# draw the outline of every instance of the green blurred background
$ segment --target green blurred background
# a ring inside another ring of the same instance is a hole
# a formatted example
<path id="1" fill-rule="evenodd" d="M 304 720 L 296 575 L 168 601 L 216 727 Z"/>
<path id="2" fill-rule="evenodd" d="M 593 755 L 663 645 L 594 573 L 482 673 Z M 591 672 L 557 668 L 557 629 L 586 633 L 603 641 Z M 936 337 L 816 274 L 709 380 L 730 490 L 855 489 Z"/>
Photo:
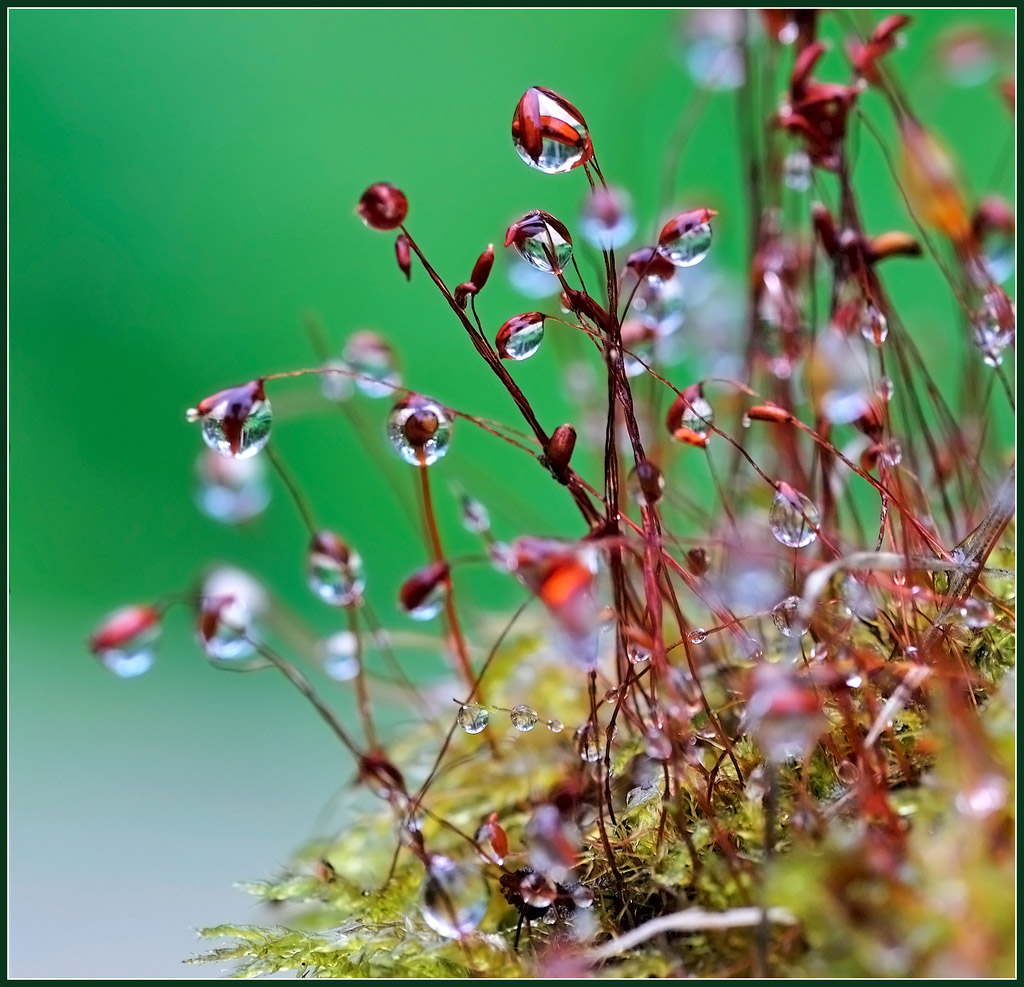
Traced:
<path id="1" fill-rule="evenodd" d="M 500 237 L 515 215 L 540 206 L 573 224 L 585 181 L 581 174 L 548 178 L 524 167 L 511 148 L 508 129 L 515 101 L 531 83 L 556 88 L 584 109 L 606 176 L 631 188 L 644 231 L 655 224 L 665 148 L 695 90 L 680 57 L 677 11 L 333 12 L 14 11 L 9 14 L 10 588 L 10 973 L 38 977 L 213 975 L 179 964 L 196 947 L 192 926 L 260 916 L 231 882 L 270 873 L 323 824 L 318 815 L 353 773 L 320 723 L 276 677 L 217 675 L 198 655 L 184 611 L 173 614 L 152 674 L 119 682 L 90 659 L 83 642 L 98 618 L 112 607 L 187 588 L 209 559 L 228 560 L 257 572 L 321 633 L 333 625 L 302 584 L 303 527 L 279 483 L 267 514 L 243 530 L 220 527 L 195 510 L 192 485 L 200 435 L 182 419 L 185 408 L 223 385 L 314 363 L 302 326 L 303 313 L 318 312 L 336 349 L 354 328 L 376 327 L 400 348 L 406 381 L 461 409 L 517 424 L 509 400 L 485 372 L 421 270 L 407 286 L 395 270 L 391 238 L 365 229 L 352 212 L 361 190 L 377 179 L 398 183 L 411 199 L 410 226 L 436 267 L 454 284 L 466 278 L 480 249 L 496 241 L 499 260 L 481 307 L 490 330 L 516 311 L 536 307 L 509 289 Z M 367 561 L 371 598 L 391 624 L 396 585 L 425 558 L 415 528 L 410 471 L 387 461 L 403 495 L 380 481 L 379 464 L 317 394 L 313 379 L 276 387 L 275 446 L 301 481 L 319 519 L 354 540 Z M 1012 192 L 1012 125 L 992 86 L 952 88 L 942 82 L 931 45 L 938 32 L 964 15 L 924 13 L 895 63 L 921 114 L 960 153 L 971 190 Z M 456 478 L 490 505 L 500 535 L 556 530 L 573 516 L 543 474 L 522 455 L 461 425 L 450 456 L 434 472 L 452 550 L 472 550 L 446 493 Z M 731 96 L 713 95 L 683 156 L 676 204 L 718 207 L 715 260 L 737 269 L 742 258 L 745 217 Z M 931 359 L 947 365 L 964 347 L 951 335 L 948 290 L 904 267 L 889 279 Z M 878 154 L 864 137 L 857 173 L 870 229 L 907 226 Z M 554 346 L 514 371 L 550 427 L 572 414 L 558 381 Z M 361 399 L 370 444 L 383 451 L 381 423 L 388 404 Z M 969 14 L 1012 44 L 1014 14 Z M 486 576 L 466 588 L 467 597 L 487 606 L 500 588 Z M 863 102 L 891 136 L 889 117 L 871 93 Z M 415 675 L 437 671 L 421 653 Z"/>

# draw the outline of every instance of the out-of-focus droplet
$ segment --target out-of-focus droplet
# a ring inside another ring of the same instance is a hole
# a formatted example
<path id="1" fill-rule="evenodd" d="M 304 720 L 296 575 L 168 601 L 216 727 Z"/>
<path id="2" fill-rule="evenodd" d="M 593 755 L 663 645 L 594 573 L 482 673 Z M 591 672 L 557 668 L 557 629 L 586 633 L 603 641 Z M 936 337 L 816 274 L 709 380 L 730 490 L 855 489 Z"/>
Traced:
<path id="1" fill-rule="evenodd" d="M 574 736 L 574 745 L 578 755 L 583 762 L 594 763 L 599 761 L 602 755 L 601 745 L 592 722 L 587 720 L 576 729 Z"/>
<path id="2" fill-rule="evenodd" d="M 490 717 L 489 711 L 485 707 L 475 704 L 468 704 L 460 707 L 457 716 L 457 722 L 464 732 L 471 735 L 479 734 L 487 727 Z"/>
<path id="3" fill-rule="evenodd" d="M 710 220 L 716 215 L 716 211 L 705 208 L 699 208 L 684 212 L 674 217 L 665 224 L 659 236 L 658 251 L 677 267 L 685 268 L 694 266 L 702 261 L 710 251 L 712 240 L 712 230 Z"/>
<path id="4" fill-rule="evenodd" d="M 997 64 L 992 39 L 983 28 L 967 24 L 955 26 L 946 31 L 938 42 L 942 69 L 948 80 L 957 86 L 964 88 L 974 87 L 987 81 L 995 74 Z"/>
<path id="5" fill-rule="evenodd" d="M 104 667 L 115 675 L 122 678 L 132 678 L 143 674 L 151 668 L 155 660 L 155 646 L 160 634 L 159 614 L 150 606 L 133 605 L 119 609 L 108 615 L 92 635 L 89 644 L 91 651 Z"/>
<path id="6" fill-rule="evenodd" d="M 536 710 L 529 706 L 524 704 L 518 704 L 510 711 L 510 720 L 513 727 L 520 732 L 528 732 L 534 729 L 538 721 L 538 715 Z"/>
<path id="7" fill-rule="evenodd" d="M 405 461 L 415 466 L 430 466 L 447 453 L 451 439 L 454 421 L 451 411 L 435 401 L 422 395 L 411 394 L 396 404 L 388 416 L 387 433 L 392 446 Z"/>
<path id="8" fill-rule="evenodd" d="M 881 346 L 885 341 L 888 335 L 888 323 L 886 317 L 875 304 L 870 301 L 866 301 L 861 310 L 859 324 L 860 332 L 864 339 L 876 346 Z"/>
<path id="9" fill-rule="evenodd" d="M 368 330 L 355 332 L 348 340 L 342 352 L 343 359 L 353 374 L 355 386 L 367 397 L 380 398 L 391 395 L 401 382 L 394 350 L 378 333 Z"/>
<path id="10" fill-rule="evenodd" d="M 545 316 L 539 312 L 531 312 L 518 315 L 504 323 L 498 331 L 495 341 L 495 348 L 501 358 L 522 361 L 528 359 L 538 351 L 543 340 Z"/>
<path id="11" fill-rule="evenodd" d="M 348 630 L 341 630 L 330 636 L 320 644 L 321 659 L 324 671 L 331 678 L 338 682 L 350 681 L 358 676 L 360 669 L 358 654 L 359 644 L 357 635 Z"/>
<path id="12" fill-rule="evenodd" d="M 222 456 L 243 459 L 256 455 L 268 443 L 272 422 L 271 406 L 264 392 L 264 380 L 257 380 L 218 392 L 205 399 L 186 413 L 187 420 L 200 422 L 203 439 L 209 447 Z"/>
<path id="13" fill-rule="evenodd" d="M 524 841 L 529 851 L 531 865 L 534 871 L 552 881 L 563 882 L 577 862 L 577 848 L 579 844 L 579 833 L 572 821 L 565 818 L 555 805 L 544 803 L 536 806 L 524 830 Z"/>
<path id="14" fill-rule="evenodd" d="M 800 613 L 802 599 L 794 594 L 779 602 L 771 612 L 772 621 L 781 633 L 787 637 L 799 637 L 806 633 L 808 628 Z"/>
<path id="15" fill-rule="evenodd" d="M 866 345 L 859 334 L 849 335 L 835 325 L 829 325 L 817 334 L 807 366 L 809 393 L 817 411 L 835 425 L 856 422 L 870 411 L 875 392 Z"/>
<path id="16" fill-rule="evenodd" d="M 558 279 L 552 272 L 540 270 L 517 255 L 513 261 L 507 265 L 507 273 L 509 282 L 515 291 L 526 298 L 535 299 L 543 299 L 548 298 L 557 292 L 560 287 Z"/>
<path id="17" fill-rule="evenodd" d="M 266 596 L 261 586 L 249 575 L 239 570 L 225 567 L 215 570 L 205 580 L 200 592 L 198 625 L 197 630 L 200 643 L 208 657 L 213 661 L 235 664 L 254 655 L 260 636 L 257 620 L 266 605 Z"/>
<path id="18" fill-rule="evenodd" d="M 812 543 L 817 537 L 816 528 L 820 521 L 819 511 L 810 499 L 787 484 L 778 482 L 777 491 L 769 512 L 769 524 L 773 535 L 780 543 L 792 548 L 802 548 Z"/>
<path id="19" fill-rule="evenodd" d="M 482 534 L 490 530 L 490 516 L 485 506 L 479 501 L 463 493 L 460 498 L 461 518 L 463 526 L 467 531 L 476 534 Z"/>
<path id="20" fill-rule="evenodd" d="M 895 392 L 895 388 L 894 383 L 890 377 L 884 375 L 879 377 L 876 392 L 882 401 L 886 403 L 890 402 Z"/>
<path id="21" fill-rule="evenodd" d="M 264 511 L 270 501 L 270 490 L 266 480 L 266 469 L 262 459 L 258 457 L 245 459 L 227 458 L 210 449 L 205 449 L 197 462 L 198 484 L 196 495 L 197 504 L 206 515 L 224 524 L 241 524 L 256 517 Z"/>
<path id="22" fill-rule="evenodd" d="M 653 726 L 645 733 L 645 751 L 648 757 L 660 761 L 668 761 L 672 755 L 672 744 L 671 739 L 665 731 L 659 727 Z"/>
<path id="23" fill-rule="evenodd" d="M 484 856 L 489 860 L 499 866 L 503 864 L 508 851 L 508 842 L 506 834 L 498 822 L 497 813 L 492 813 L 477 830 L 474 839 Z"/>
<path id="24" fill-rule="evenodd" d="M 821 701 L 810 684 L 793 668 L 783 665 L 760 665 L 754 668 L 747 705 L 747 715 L 756 740 L 769 761 L 775 763 L 806 756 L 827 724 L 821 709 Z"/>
<path id="25" fill-rule="evenodd" d="M 512 122 L 512 138 L 514 147 L 522 160 L 530 166 L 547 174 L 563 173 L 588 162 L 593 151 L 586 124 L 580 111 L 561 95 L 549 89 L 535 86 L 526 91 L 517 105 Z"/>
<path id="26" fill-rule="evenodd" d="M 332 532 L 322 530 L 313 537 L 308 550 L 306 567 L 308 584 L 314 593 L 323 601 L 334 606 L 348 606 L 360 601 L 365 587 L 365 577 L 360 556 L 348 546 L 346 542 Z"/>
<path id="27" fill-rule="evenodd" d="M 807 192 L 811 187 L 813 178 L 812 163 L 809 155 L 804 150 L 794 150 L 786 156 L 783 166 L 783 175 L 786 186 L 796 192 Z"/>
<path id="28" fill-rule="evenodd" d="M 485 915 L 489 898 L 488 886 L 480 873 L 441 855 L 431 855 L 427 861 L 427 875 L 421 890 L 421 913 L 426 924 L 437 933 L 448 939 L 460 939 L 477 928 Z"/>
<path id="29" fill-rule="evenodd" d="M 995 619 L 993 608 L 985 601 L 972 597 L 965 600 L 960 610 L 965 626 L 972 629 L 979 630 L 988 627 Z"/>
<path id="30" fill-rule="evenodd" d="M 572 241 L 568 229 L 556 218 L 541 210 L 533 210 L 511 225 L 506 232 L 505 246 L 512 246 L 525 261 L 541 271 L 553 274 L 561 273 L 572 257 Z"/>
<path id="31" fill-rule="evenodd" d="M 1008 785 L 1005 779 L 1000 775 L 993 773 L 971 779 L 963 789 L 957 793 L 955 800 L 956 807 L 963 815 L 976 819 L 984 818 L 999 810 L 1005 805 L 1008 795 Z"/>
<path id="32" fill-rule="evenodd" d="M 684 22 L 684 53 L 686 68 L 698 86 L 714 91 L 724 91 L 736 89 L 744 83 L 745 72 L 742 42 L 746 32 L 743 22 L 744 14 L 741 10 L 723 8 L 690 11 Z"/>
<path id="33" fill-rule="evenodd" d="M 643 460 L 634 467 L 627 478 L 627 489 L 632 499 L 641 507 L 649 507 L 658 503 L 662 497 L 665 489 L 665 481 L 661 470 L 653 463 L 647 460 Z"/>
<path id="34" fill-rule="evenodd" d="M 553 719 L 546 721 L 545 725 L 550 732 L 557 734 L 562 732 L 564 728 L 564 725 L 560 720 Z"/>
<path id="35" fill-rule="evenodd" d="M 333 360 L 324 363 L 320 377 L 321 391 L 327 399 L 338 403 L 346 401 L 353 395 L 353 380 L 351 376 L 352 369 L 342 360 Z"/>
<path id="36" fill-rule="evenodd" d="M 618 248 L 628 242 L 636 230 L 636 223 L 629 194 L 626 190 L 616 187 L 598 186 L 587 194 L 581 209 L 580 231 L 587 242 L 598 249 L 606 250 Z"/>

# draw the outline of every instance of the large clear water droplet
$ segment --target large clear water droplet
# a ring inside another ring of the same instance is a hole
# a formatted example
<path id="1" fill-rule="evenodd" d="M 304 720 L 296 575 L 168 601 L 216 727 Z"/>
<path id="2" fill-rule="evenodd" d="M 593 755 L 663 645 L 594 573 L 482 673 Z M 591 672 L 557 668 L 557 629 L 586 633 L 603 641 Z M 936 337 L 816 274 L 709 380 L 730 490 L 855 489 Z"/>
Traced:
<path id="1" fill-rule="evenodd" d="M 196 492 L 196 502 L 203 513 L 215 520 L 225 524 L 241 524 L 258 516 L 265 510 L 270 500 L 270 490 L 266 480 L 266 468 L 261 458 L 238 459 L 225 457 L 207 448 L 201 455 L 197 463 L 198 485 Z"/>
<path id="2" fill-rule="evenodd" d="M 484 707 L 474 704 L 468 704 L 460 707 L 457 716 L 457 722 L 464 732 L 471 735 L 479 734 L 487 727 L 490 717 L 489 711 Z"/>
<path id="3" fill-rule="evenodd" d="M 780 483 L 769 513 L 769 524 L 774 537 L 782 544 L 792 548 L 802 548 L 812 543 L 817 537 L 816 528 L 820 521 L 819 511 L 810 499 L 786 484 Z"/>
<path id="4" fill-rule="evenodd" d="M 393 447 L 404 460 L 413 465 L 429 466 L 447 454 L 452 435 L 454 418 L 450 410 L 430 398 L 413 394 L 396 404 L 389 415 L 387 423 L 387 433 Z"/>
<path id="5" fill-rule="evenodd" d="M 335 681 L 344 682 L 354 680 L 360 672 L 359 651 L 359 641 L 357 635 L 348 630 L 342 630 L 332 635 L 322 642 L 320 646 L 323 668 L 326 674 Z"/>
<path id="6" fill-rule="evenodd" d="M 546 174 L 564 173 L 584 163 L 593 155 L 585 121 L 579 111 L 561 95 L 551 90 L 540 87 L 531 87 L 524 94 L 516 108 L 512 123 L 513 144 L 521 159 L 531 167 Z"/>
<path id="7" fill-rule="evenodd" d="M 799 637 L 808 632 L 808 627 L 800 612 L 802 603 L 801 597 L 792 595 L 779 602 L 771 612 L 772 621 L 781 633 L 787 637 Z"/>
<path id="8" fill-rule="evenodd" d="M 534 729 L 538 721 L 538 715 L 536 710 L 529 706 L 524 704 L 518 704 L 511 710 L 510 717 L 512 725 L 517 731 L 524 732 L 528 732 Z"/>
<path id="9" fill-rule="evenodd" d="M 312 542 L 307 559 L 307 579 L 309 587 L 319 598 L 330 605 L 343 607 L 357 603 L 361 600 L 366 581 L 361 556 L 330 533 L 321 533 Z M 341 546 L 341 552 L 335 548 L 334 542 Z"/>
<path id="10" fill-rule="evenodd" d="M 573 248 L 570 235 L 564 225 L 545 212 L 535 210 L 525 216 L 510 227 L 506 235 L 506 246 L 512 246 L 526 262 L 541 271 L 554 274 L 560 273 L 570 262 Z"/>
<path id="11" fill-rule="evenodd" d="M 151 668 L 155 660 L 155 647 L 161 632 L 158 614 L 147 606 L 130 606 L 119 609 L 107 616 L 90 640 L 90 647 L 96 657 L 107 670 L 120 678 L 132 678 L 142 675 Z"/>
<path id="12" fill-rule="evenodd" d="M 495 345 L 500 358 L 521 361 L 528 359 L 538 351 L 543 340 L 545 316 L 537 311 L 515 316 L 502 325 L 497 334 Z"/>
<path id="13" fill-rule="evenodd" d="M 200 421 L 203 439 L 209 447 L 222 456 L 244 459 L 256 455 L 268 442 L 272 424 L 271 406 L 264 393 L 262 379 L 219 392 L 200 403 L 198 407 L 187 412 L 186 417 L 189 421 Z"/>
<path id="14" fill-rule="evenodd" d="M 666 224 L 659 237 L 658 251 L 677 267 L 686 268 L 699 264 L 709 253 L 712 242 L 712 230 L 710 220 L 714 213 L 706 209 L 698 209 L 685 212 L 675 217 Z"/>
<path id="15" fill-rule="evenodd" d="M 489 898 L 489 888 L 480 873 L 443 856 L 433 855 L 427 861 L 427 875 L 421 890 L 421 913 L 426 924 L 441 936 L 451 939 L 459 939 L 477 928 L 485 915 Z"/>
<path id="16" fill-rule="evenodd" d="M 347 342 L 343 350 L 343 359 L 353 373 L 357 375 L 354 379 L 355 386 L 368 397 L 379 398 L 391 395 L 400 384 L 401 380 L 394 351 L 386 341 L 375 332 L 365 330 L 354 333 Z"/>

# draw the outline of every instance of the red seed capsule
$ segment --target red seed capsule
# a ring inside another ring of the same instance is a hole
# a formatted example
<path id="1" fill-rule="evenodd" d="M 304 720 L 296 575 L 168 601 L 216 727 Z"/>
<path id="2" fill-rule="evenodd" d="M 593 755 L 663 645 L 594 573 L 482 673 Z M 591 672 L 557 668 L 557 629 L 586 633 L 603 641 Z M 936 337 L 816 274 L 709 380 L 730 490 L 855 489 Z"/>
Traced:
<path id="1" fill-rule="evenodd" d="M 411 250 L 409 238 L 403 233 L 396 238 L 395 246 L 396 258 L 400 269 L 409 281 L 411 278 Z"/>
<path id="2" fill-rule="evenodd" d="M 560 479 L 564 479 L 576 442 L 577 434 L 572 424 L 564 424 L 557 427 L 550 438 L 546 452 L 547 463 L 553 474 Z"/>
<path id="3" fill-rule="evenodd" d="M 470 280 L 476 287 L 477 291 L 482 290 L 487 281 L 494 263 L 494 245 L 490 244 L 481 254 L 477 260 L 473 268 Z"/>
<path id="4" fill-rule="evenodd" d="M 408 210 L 408 203 L 405 195 L 396 187 L 387 183 L 375 183 L 365 191 L 359 201 L 356 211 L 368 226 L 377 230 L 386 231 L 399 227 L 405 220 Z"/>

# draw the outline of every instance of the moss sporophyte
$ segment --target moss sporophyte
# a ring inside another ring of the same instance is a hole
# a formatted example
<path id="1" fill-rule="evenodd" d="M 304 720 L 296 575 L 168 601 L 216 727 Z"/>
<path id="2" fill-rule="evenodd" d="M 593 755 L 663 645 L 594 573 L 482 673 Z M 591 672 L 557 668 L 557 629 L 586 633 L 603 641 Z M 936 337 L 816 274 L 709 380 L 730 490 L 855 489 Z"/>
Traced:
<path id="1" fill-rule="evenodd" d="M 578 228 L 538 208 L 523 213 L 493 245 L 468 245 L 473 270 L 453 287 L 426 259 L 430 234 L 414 228 L 415 202 L 386 181 L 366 189 L 355 210 L 369 228 L 393 236 L 398 279 L 424 271 L 450 310 L 453 346 L 461 337 L 506 398 L 515 425 L 487 419 L 405 386 L 393 345 L 372 330 L 355 331 L 334 358 L 319 327 L 311 332 L 319 367 L 271 373 L 211 395 L 189 412 L 209 450 L 201 457 L 199 506 L 221 523 L 240 524 L 267 507 L 266 463 L 279 474 L 308 531 L 304 562 L 309 589 L 340 618 L 335 632 L 305 654 L 282 630 L 274 593 L 252 574 L 218 567 L 185 594 L 116 611 L 92 634 L 90 649 L 111 672 L 126 678 L 149 671 L 163 622 L 191 608 L 200 647 L 215 669 L 274 669 L 307 699 L 351 757 L 355 806 L 349 826 L 300 852 L 281 877 L 244 886 L 259 899 L 288 906 L 269 927 L 222 925 L 201 934 L 230 940 L 193 961 L 230 963 L 238 976 L 290 970 L 322 976 L 989 976 L 1013 971 L 1014 546 L 1015 472 L 1004 431 L 984 423 L 1015 398 L 1004 360 L 1014 346 L 1015 308 L 1004 287 L 1015 213 L 998 196 L 967 197 L 953 154 L 915 113 L 898 73 L 903 38 L 915 39 L 909 17 L 891 16 L 861 32 L 843 12 L 718 10 L 688 16 L 688 64 L 709 99 L 735 102 L 747 183 L 729 202 L 697 203 L 639 223 L 629 190 L 607 182 L 598 159 L 605 122 L 548 87 L 528 88 L 512 112 L 511 144 L 526 166 L 584 187 Z M 380 438 L 415 475 L 424 547 L 396 591 L 400 612 L 430 628 L 455 677 L 441 700 L 408 679 L 401 646 L 378 621 L 363 560 L 373 535 L 327 530 L 275 444 L 269 394 L 314 379 L 338 408 L 379 408 Z M 529 530 L 515 510 L 435 483 L 461 430 L 478 429 L 546 472 L 551 497 L 571 504 L 574 520 L 558 532 Z M 961 371 L 938 382 L 927 370 L 925 327 L 904 324 L 884 277 L 898 264 L 937 268 L 961 345 Z M 864 228 L 854 146 L 876 141 L 904 207 L 883 231 Z M 577 402 L 574 422 L 546 422 L 515 373 L 556 337 L 565 377 L 545 382 Z M 465 605 L 465 588 L 483 563 L 516 588 L 521 603 L 498 621 Z M 400 731 L 384 726 L 374 669 L 383 664 L 421 721 Z M 717 222 L 748 234 L 744 279 L 713 270 Z M 503 266 L 534 300 L 521 314 L 486 310 L 488 285 Z M 343 720 L 325 699 L 320 676 L 351 690 L 358 718 Z M 443 532 L 450 513 L 480 544 L 475 555 L 452 553 Z M 661 230 L 652 243 L 620 252 L 641 229 Z M 824 65 L 826 32 L 846 37 Z M 707 371 L 679 382 L 680 365 Z"/>

